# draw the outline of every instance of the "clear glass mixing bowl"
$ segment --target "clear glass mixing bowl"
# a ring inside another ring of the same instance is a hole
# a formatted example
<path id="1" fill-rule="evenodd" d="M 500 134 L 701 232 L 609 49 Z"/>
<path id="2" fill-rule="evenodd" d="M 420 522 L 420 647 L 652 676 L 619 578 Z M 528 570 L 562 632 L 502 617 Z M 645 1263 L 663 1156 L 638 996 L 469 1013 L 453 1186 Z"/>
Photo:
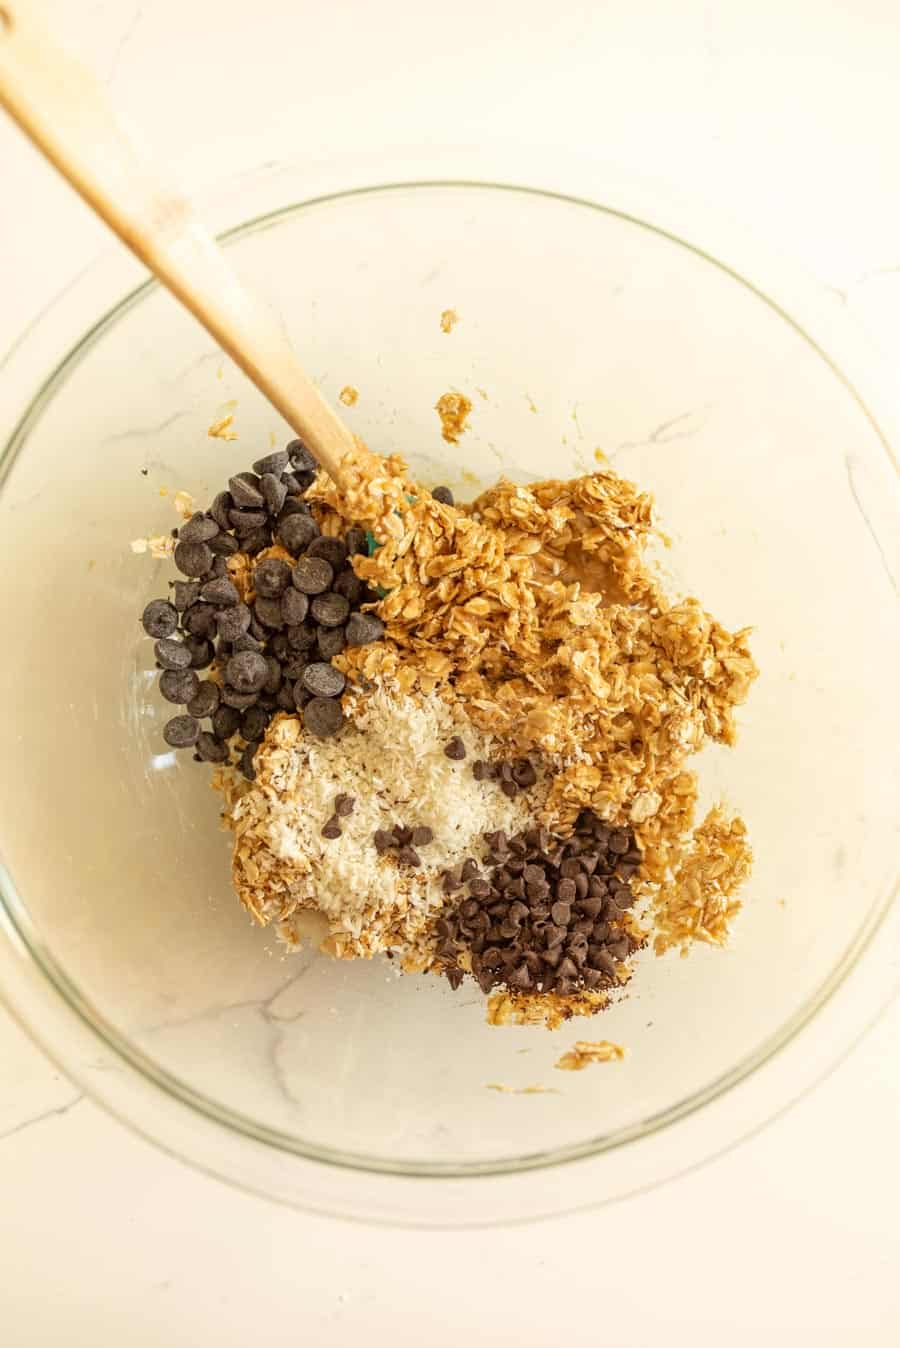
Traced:
<path id="1" fill-rule="evenodd" d="M 684 243 L 671 206 L 600 186 L 596 202 L 528 188 L 457 182 L 405 183 L 309 198 L 308 182 L 284 171 L 237 187 L 218 208 L 234 262 L 278 312 L 303 361 L 332 400 L 347 383 L 361 394 L 346 418 L 374 449 L 407 453 L 417 474 L 468 495 L 503 472 L 524 481 L 592 470 L 596 451 L 654 493 L 673 544 L 666 566 L 728 626 L 753 625 L 761 676 L 742 715 L 739 748 L 704 755 L 704 788 L 746 814 L 757 862 L 730 949 L 642 959 L 628 995 L 598 1020 L 547 1030 L 487 1027 L 482 996 L 427 977 L 397 977 L 386 962 L 338 964 L 313 952 L 288 955 L 241 911 L 229 887 L 229 849 L 206 771 L 164 749 L 149 646 L 136 620 L 147 599 L 165 592 L 172 567 L 132 553 L 131 540 L 172 528 L 175 489 L 206 503 L 229 475 L 289 436 L 288 429 L 176 304 L 117 254 L 93 268 L 6 361 L 0 518 L 6 569 L 0 692 L 7 715 L 0 775 L 4 985 L 13 1008 L 59 1062 L 114 1111 L 168 1149 L 232 1180 L 302 1206 L 411 1223 L 503 1220 L 602 1200 L 688 1167 L 769 1118 L 830 1065 L 884 1001 L 892 978 L 897 914 L 887 919 L 897 857 L 897 477 L 884 424 L 850 367 L 866 365 L 847 333 L 809 304 L 811 295 L 729 235 L 712 257 L 702 231 Z M 607 1037 L 628 1047 L 626 1061 L 570 1075 L 553 1070 L 556 1057 L 578 1037 Z M 441 441 L 434 401 L 451 387 L 473 398 L 472 428 L 452 450 Z M 207 426 L 233 410 L 237 442 L 209 438 Z M 515 1096 L 487 1085 L 549 1085 L 553 1093 Z M 461 320 L 447 336 L 438 316 L 452 306 Z"/>

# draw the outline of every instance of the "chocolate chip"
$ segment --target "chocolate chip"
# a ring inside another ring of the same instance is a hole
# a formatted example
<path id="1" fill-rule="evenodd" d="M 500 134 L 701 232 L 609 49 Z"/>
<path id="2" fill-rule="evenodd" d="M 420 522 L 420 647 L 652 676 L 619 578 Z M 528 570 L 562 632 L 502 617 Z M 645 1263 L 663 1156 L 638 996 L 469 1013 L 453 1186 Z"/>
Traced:
<path id="1" fill-rule="evenodd" d="M 514 799 L 518 794 L 519 789 L 513 780 L 505 780 L 500 782 L 501 791 L 510 799 Z"/>
<path id="2" fill-rule="evenodd" d="M 156 642 L 154 646 L 154 653 L 156 661 L 160 668 L 168 670 L 177 670 L 189 668 L 191 663 L 191 653 L 183 643 L 173 638 L 164 638 Z"/>
<path id="3" fill-rule="evenodd" d="M 295 711 L 296 705 L 292 683 L 284 682 L 276 695 L 276 705 L 279 709 L 290 712 Z"/>
<path id="4" fill-rule="evenodd" d="M 332 840 L 339 838 L 342 834 L 342 829 L 339 820 L 335 814 L 326 822 L 321 831 L 321 835 L 327 839 Z"/>
<path id="5" fill-rule="evenodd" d="M 307 556 L 320 558 L 326 560 L 336 573 L 342 568 L 347 560 L 348 552 L 347 546 L 342 538 L 330 536 L 321 536 L 310 543 L 307 552 Z"/>
<path id="6" fill-rule="evenodd" d="M 346 621 L 349 615 L 350 607 L 346 598 L 333 592 L 318 594 L 313 598 L 310 606 L 313 619 L 323 627 L 334 628 L 342 626 Z"/>
<path id="7" fill-rule="evenodd" d="M 268 667 L 262 655 L 252 652 L 242 652 L 233 656 L 229 659 L 225 668 L 225 677 L 228 684 L 236 691 L 243 694 L 258 693 L 262 688 L 268 675 Z"/>
<path id="8" fill-rule="evenodd" d="M 258 698 L 258 694 L 254 692 L 241 692 L 226 684 L 222 689 L 221 698 L 226 705 L 240 711 L 244 711 L 255 704 Z"/>
<path id="9" fill-rule="evenodd" d="M 343 713 L 339 702 L 332 698 L 326 697 L 314 697 L 303 709 L 304 725 L 312 734 L 322 738 L 330 737 L 337 733 L 343 723 Z"/>
<path id="10" fill-rule="evenodd" d="M 282 601 L 276 598 L 258 597 L 254 603 L 253 611 L 256 618 L 266 628 L 277 629 L 285 626 L 285 620 L 283 614 Z"/>
<path id="11" fill-rule="evenodd" d="M 231 533 L 220 533 L 208 543 L 210 549 L 215 555 L 214 566 L 218 564 L 220 560 L 225 559 L 239 551 L 239 542 Z"/>
<path id="12" fill-rule="evenodd" d="M 322 594 L 330 588 L 334 575 L 333 568 L 326 559 L 306 555 L 299 559 L 292 572 L 292 583 L 297 590 L 310 596 Z"/>
<path id="13" fill-rule="evenodd" d="M 285 503 L 280 512 L 277 522 L 278 526 L 291 515 L 296 514 L 300 514 L 310 517 L 310 508 L 305 501 L 289 495 Z M 286 474 L 284 481 L 287 483 L 288 479 Z"/>
<path id="14" fill-rule="evenodd" d="M 316 459 L 300 439 L 294 439 L 286 445 L 285 449 L 294 468 L 300 472 L 316 472 L 318 467 Z"/>
<path id="15" fill-rule="evenodd" d="M 397 852 L 398 861 L 402 864 L 416 868 L 420 868 L 422 864 L 421 859 L 415 849 L 411 846 L 404 846 Z"/>
<path id="16" fill-rule="evenodd" d="M 183 613 L 189 607 L 199 599 L 200 583 L 196 581 L 178 581 L 173 582 L 173 600 L 176 610 Z"/>
<path id="17" fill-rule="evenodd" d="M 465 759 L 466 755 L 465 745 L 459 736 L 454 736 L 444 745 L 444 753 L 447 758 L 453 761 L 461 761 Z"/>
<path id="18" fill-rule="evenodd" d="M 290 515 L 285 518 L 283 513 L 278 528 L 278 538 L 286 550 L 296 557 L 319 535 L 318 527 L 308 515 L 298 512 Z"/>
<path id="19" fill-rule="evenodd" d="M 200 681 L 198 692 L 187 704 L 187 709 L 191 716 L 200 719 L 212 716 L 218 708 L 220 699 L 220 693 L 218 685 L 209 680 Z"/>
<path id="20" fill-rule="evenodd" d="M 271 542 L 271 531 L 266 527 L 260 527 L 242 538 L 242 550 L 249 556 L 255 556 L 270 546 Z"/>
<path id="21" fill-rule="evenodd" d="M 454 506 L 454 497 L 452 491 L 446 486 L 440 485 L 431 490 L 431 495 L 433 499 L 447 505 Z"/>
<path id="22" fill-rule="evenodd" d="M 286 450 L 272 451 L 252 464 L 253 471 L 261 478 L 265 475 L 274 475 L 279 478 L 288 466 L 290 456 Z"/>
<path id="23" fill-rule="evenodd" d="M 144 629 L 148 636 L 156 638 L 166 638 L 171 636 L 176 630 L 178 623 L 178 614 L 174 605 L 164 599 L 158 599 L 150 602 L 144 609 L 141 620 Z"/>
<path id="24" fill-rule="evenodd" d="M 188 636 L 184 643 L 191 654 L 191 669 L 205 669 L 212 661 L 215 653 L 212 644 L 204 638 L 196 636 Z"/>
<path id="25" fill-rule="evenodd" d="M 392 831 L 398 846 L 406 846 L 410 844 L 412 839 L 412 828 L 405 826 L 395 825 Z"/>
<path id="26" fill-rule="evenodd" d="M 347 600 L 351 607 L 360 603 L 363 589 L 363 583 L 351 568 L 347 565 L 335 577 L 332 588 L 336 594 L 343 595 Z"/>
<path id="27" fill-rule="evenodd" d="M 189 715 L 179 715 L 169 720 L 165 725 L 163 731 L 163 737 L 166 743 L 174 748 L 183 748 L 192 746 L 196 743 L 201 729 L 196 719 Z"/>
<path id="28" fill-rule="evenodd" d="M 352 814 L 356 803 L 354 797 L 345 793 L 341 793 L 336 796 L 334 804 L 334 814 L 341 818 L 347 817 Z"/>
<path id="29" fill-rule="evenodd" d="M 159 688 L 162 695 L 165 699 L 171 702 L 184 705 L 191 701 L 199 689 L 199 679 L 195 672 L 189 669 L 165 670 L 159 678 Z"/>
<path id="30" fill-rule="evenodd" d="M 226 642 L 235 642 L 249 630 L 251 619 L 251 612 L 246 604 L 240 603 L 231 607 L 220 610 L 216 616 L 216 629 L 219 637 Z"/>
<path id="31" fill-rule="evenodd" d="M 260 477 L 260 486 L 266 509 L 270 516 L 278 516 L 286 501 L 288 490 L 287 484 L 275 474 L 267 472 Z"/>
<path id="32" fill-rule="evenodd" d="M 229 514 L 230 522 L 238 536 L 243 539 L 247 538 L 258 529 L 262 528 L 267 523 L 267 517 L 264 509 L 256 510 L 240 510 L 234 509 Z"/>
<path id="33" fill-rule="evenodd" d="M 255 780 L 256 776 L 256 772 L 254 764 L 254 759 L 256 746 L 252 744 L 248 744 L 243 751 L 240 760 L 240 768 L 244 776 L 251 781 Z"/>
<path id="34" fill-rule="evenodd" d="M 395 840 L 391 831 L 380 829 L 373 834 L 373 842 L 376 849 L 379 853 L 385 853 L 395 846 Z"/>
<path id="35" fill-rule="evenodd" d="M 217 536 L 220 531 L 220 525 L 209 515 L 197 511 L 188 521 L 178 529 L 178 539 L 187 542 L 208 542 Z"/>
<path id="36" fill-rule="evenodd" d="M 253 706 L 246 711 L 241 721 L 240 732 L 243 738 L 248 741 L 261 740 L 269 723 L 269 715 L 264 709 L 258 706 Z"/>
<path id="37" fill-rule="evenodd" d="M 349 556 L 360 555 L 368 555 L 368 544 L 365 530 L 355 527 L 351 527 L 347 532 L 345 536 L 347 551 Z"/>
<path id="38" fill-rule="evenodd" d="M 234 583 L 226 577 L 220 577 L 204 584 L 201 590 L 201 599 L 218 607 L 223 607 L 235 605 L 240 601 L 240 595 Z"/>
<path id="39" fill-rule="evenodd" d="M 476 760 L 473 765 L 473 776 L 478 781 L 484 781 L 492 779 L 493 775 L 493 766 L 489 763 L 483 760 Z"/>
<path id="40" fill-rule="evenodd" d="M 190 577 L 202 577 L 208 572 L 212 564 L 214 554 L 206 543 L 187 540 L 178 542 L 175 547 L 173 557 L 176 565 L 181 572 Z"/>
<path id="41" fill-rule="evenodd" d="M 534 785 L 537 780 L 537 773 L 532 763 L 528 759 L 523 759 L 518 761 L 513 765 L 512 774 L 512 780 L 522 789 L 526 789 Z"/>
<path id="42" fill-rule="evenodd" d="M 380 618 L 371 613 L 352 613 L 346 625 L 345 632 L 345 638 L 347 646 L 361 646 L 381 639 L 384 634 L 384 625 Z"/>
<path id="43" fill-rule="evenodd" d="M 220 705 L 212 716 L 212 724 L 213 732 L 219 739 L 228 740 L 238 729 L 242 720 L 240 711 L 228 705 Z"/>
<path id="44" fill-rule="evenodd" d="M 316 661 L 307 665 L 301 677 L 301 681 L 306 689 L 314 696 L 320 698 L 336 698 L 343 692 L 346 680 L 343 674 L 328 663 Z"/>
<path id="45" fill-rule="evenodd" d="M 270 655 L 266 655 L 266 661 L 268 672 L 266 680 L 263 686 L 263 692 L 268 695 L 273 695 L 277 693 L 281 686 L 283 677 L 282 672 L 282 668 L 278 660 Z"/>
<path id="46" fill-rule="evenodd" d="M 230 529 L 229 511 L 234 507 L 234 502 L 229 492 L 224 491 L 217 494 L 214 499 L 209 513 L 222 530 Z"/>
<path id="47" fill-rule="evenodd" d="M 434 835 L 432 828 L 425 826 L 419 826 L 413 829 L 411 839 L 413 846 L 418 847 L 430 844 L 433 840 Z"/>
<path id="48" fill-rule="evenodd" d="M 229 480 L 229 488 L 235 508 L 257 510 L 263 506 L 264 502 L 258 479 L 255 473 L 244 472 L 237 475 Z"/>
<path id="49" fill-rule="evenodd" d="M 317 634 L 317 648 L 320 658 L 325 661 L 329 661 L 342 652 L 345 646 L 344 630 L 340 627 L 319 627 Z"/>
<path id="50" fill-rule="evenodd" d="M 301 651 L 308 650 L 315 645 L 318 631 L 315 625 L 310 622 L 304 622 L 288 628 L 287 635 L 291 649 Z"/>
<path id="51" fill-rule="evenodd" d="M 291 568 L 288 563 L 281 559 L 273 558 L 268 558 L 256 564 L 253 571 L 253 586 L 258 596 L 270 599 L 279 599 L 287 590 L 291 582 Z"/>
<path id="52" fill-rule="evenodd" d="M 288 626 L 295 626 L 301 624 L 307 616 L 309 608 L 309 601 L 308 596 L 290 586 L 283 595 L 281 599 L 281 612 L 283 620 Z"/>
<path id="53" fill-rule="evenodd" d="M 614 830 L 610 836 L 608 845 L 609 851 L 615 854 L 620 855 L 627 853 L 630 846 L 630 841 L 627 833 L 623 830 Z"/>
<path id="54" fill-rule="evenodd" d="M 202 761 L 214 763 L 222 763 L 228 761 L 229 755 L 227 746 L 212 733 L 204 731 L 198 736 L 197 745 L 197 752 Z"/>

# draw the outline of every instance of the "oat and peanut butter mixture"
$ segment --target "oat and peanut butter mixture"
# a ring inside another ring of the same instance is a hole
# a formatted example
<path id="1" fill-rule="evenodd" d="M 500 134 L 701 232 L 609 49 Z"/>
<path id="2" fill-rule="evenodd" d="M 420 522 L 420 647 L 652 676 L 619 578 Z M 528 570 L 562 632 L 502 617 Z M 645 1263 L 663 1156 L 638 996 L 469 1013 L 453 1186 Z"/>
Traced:
<path id="1" fill-rule="evenodd" d="M 310 910 L 320 915 L 328 951 L 343 959 L 388 954 L 409 971 L 431 971 L 456 986 L 471 977 L 487 996 L 489 1020 L 554 1023 L 597 1010 L 632 976 L 632 955 L 648 943 L 657 952 L 725 941 L 752 861 L 745 825 L 721 806 L 696 819 L 697 781 L 689 761 L 705 742 L 734 743 L 734 714 L 756 675 L 746 629 L 729 633 L 693 598 L 671 599 L 648 558 L 655 535 L 651 497 L 609 471 L 522 487 L 503 480 L 464 507 L 444 487 L 431 492 L 411 479 L 401 457 L 375 457 L 360 444 L 345 461 L 341 488 L 312 470 L 296 443 L 261 463 L 230 482 L 232 496 L 186 524 L 188 580 L 171 609 L 145 613 L 145 629 L 160 640 L 171 695 L 190 692 L 187 713 L 170 722 L 166 738 L 215 763 L 233 841 L 233 878 L 239 898 L 258 923 L 274 923 L 287 945 L 299 945 Z M 211 672 L 201 688 L 175 648 L 192 640 L 207 645 Z M 207 706 L 229 736 L 198 728 Z"/>

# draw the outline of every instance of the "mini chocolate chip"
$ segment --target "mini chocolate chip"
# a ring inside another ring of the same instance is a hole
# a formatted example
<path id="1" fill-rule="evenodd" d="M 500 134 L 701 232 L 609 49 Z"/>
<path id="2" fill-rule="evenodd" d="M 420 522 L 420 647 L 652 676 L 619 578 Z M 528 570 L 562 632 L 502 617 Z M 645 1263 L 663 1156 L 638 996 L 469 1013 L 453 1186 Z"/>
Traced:
<path id="1" fill-rule="evenodd" d="M 259 509 L 263 504 L 263 497 L 259 485 L 259 480 L 255 473 L 243 472 L 230 479 L 228 484 L 235 507 L 239 509 Z"/>
<path id="2" fill-rule="evenodd" d="M 384 623 L 373 613 L 353 613 L 348 620 L 345 631 L 346 645 L 351 646 L 358 646 L 367 644 L 381 639 L 384 634 Z"/>
<path id="3" fill-rule="evenodd" d="M 196 743 L 201 729 L 196 719 L 189 715 L 178 715 L 167 722 L 163 729 L 163 737 L 166 743 L 174 748 L 183 748 L 192 746 Z"/>
<path id="4" fill-rule="evenodd" d="M 347 532 L 345 536 L 347 551 L 349 556 L 360 555 L 368 555 L 368 544 L 365 530 L 355 527 L 351 527 Z"/>
<path id="5" fill-rule="evenodd" d="M 344 597 L 333 592 L 329 592 L 322 594 L 318 594 L 312 599 L 310 607 L 313 619 L 323 627 L 332 628 L 341 627 L 346 621 L 349 615 L 350 608 L 348 600 Z"/>
<path id="6" fill-rule="evenodd" d="M 287 484 L 277 475 L 272 473 L 266 473 L 261 476 L 260 485 L 267 512 L 270 516 L 277 517 L 285 504 L 288 492 Z"/>
<path id="7" fill-rule="evenodd" d="M 459 736 L 454 736 L 444 745 L 444 753 L 447 758 L 453 761 L 462 761 L 466 756 L 466 751 L 465 746 L 462 740 Z"/>
<path id="8" fill-rule="evenodd" d="M 178 539 L 187 542 L 208 542 L 217 536 L 220 531 L 220 525 L 212 518 L 202 512 L 197 512 L 184 524 L 178 530 Z"/>
<path id="9" fill-rule="evenodd" d="M 268 675 L 268 667 L 262 655 L 252 652 L 242 652 L 229 658 L 225 670 L 225 677 L 228 684 L 239 693 L 258 693 L 262 688 Z"/>
<path id="10" fill-rule="evenodd" d="M 442 485 L 432 489 L 431 495 L 433 499 L 439 502 L 450 506 L 454 506 L 454 497 L 450 488 Z"/>
<path id="11" fill-rule="evenodd" d="M 280 476 L 288 466 L 290 456 L 286 450 L 277 450 L 269 453 L 252 464 L 253 472 L 261 478 L 267 474 Z"/>
<path id="12" fill-rule="evenodd" d="M 308 596 L 290 586 L 281 598 L 281 612 L 284 623 L 290 626 L 295 626 L 300 624 L 306 619 L 309 608 L 309 601 Z"/>
<path id="13" fill-rule="evenodd" d="M 218 685 L 209 680 L 203 680 L 200 684 L 197 694 L 193 697 L 187 705 L 187 709 L 191 716 L 200 719 L 212 716 L 218 708 L 220 699 L 220 693 Z"/>
<path id="14" fill-rule="evenodd" d="M 281 600 L 276 598 L 259 597 L 254 601 L 253 611 L 256 618 L 265 628 L 278 629 L 285 625 Z"/>
<path id="15" fill-rule="evenodd" d="M 426 846 L 432 842 L 434 836 L 433 831 L 430 827 L 424 826 L 418 826 L 412 830 L 411 841 L 414 847 Z"/>
<path id="16" fill-rule="evenodd" d="M 344 630 L 340 627 L 319 627 L 317 634 L 317 648 L 320 658 L 325 661 L 329 661 L 342 652 L 345 646 Z"/>
<path id="17" fill-rule="evenodd" d="M 225 641 L 236 641 L 247 632 L 250 626 L 251 618 L 250 610 L 246 604 L 240 603 L 228 608 L 220 610 L 216 617 L 216 628 L 218 636 Z"/>
<path id="18" fill-rule="evenodd" d="M 148 636 L 155 638 L 166 638 L 171 636 L 176 630 L 178 623 L 178 614 L 174 605 L 163 599 L 157 599 L 150 602 L 144 609 L 141 620 L 144 629 Z"/>
<path id="19" fill-rule="evenodd" d="M 294 567 L 292 573 L 292 581 L 295 588 L 301 592 L 311 596 L 321 594 L 330 588 L 334 575 L 333 568 L 325 558 L 305 556 L 300 558 Z"/>
<path id="20" fill-rule="evenodd" d="M 199 687 L 199 680 L 197 675 L 192 669 L 183 670 L 165 670 L 160 677 L 159 682 L 160 692 L 165 699 L 173 703 L 185 705 L 195 697 Z"/>
<path id="21" fill-rule="evenodd" d="M 284 548 L 294 556 L 298 556 L 319 534 L 318 526 L 308 515 L 298 512 L 289 515 L 285 518 L 283 512 L 278 528 L 278 537 Z"/>
<path id="22" fill-rule="evenodd" d="M 343 692 L 346 680 L 343 674 L 331 665 L 325 662 L 312 662 L 305 668 L 301 677 L 301 681 L 306 689 L 317 698 L 336 698 Z"/>
<path id="23" fill-rule="evenodd" d="M 183 643 L 173 638 L 164 638 L 156 642 L 154 646 L 154 653 L 157 663 L 162 669 L 171 670 L 177 670 L 189 668 L 191 663 L 191 653 Z"/>
<path id="24" fill-rule="evenodd" d="M 310 542 L 306 555 L 326 560 L 336 573 L 342 568 L 347 560 L 348 552 L 347 546 L 342 538 L 330 536 L 321 536 Z"/>
<path id="25" fill-rule="evenodd" d="M 334 811 L 337 816 L 342 818 L 351 815 L 354 809 L 356 801 L 354 797 L 345 793 L 340 793 L 335 797 L 334 807 Z"/>
<path id="26" fill-rule="evenodd" d="M 279 599 L 289 587 L 291 582 L 291 568 L 288 563 L 281 559 L 269 558 L 256 564 L 253 571 L 253 586 L 258 596 L 270 599 Z"/>
<path id="27" fill-rule="evenodd" d="M 176 565 L 181 572 L 190 577 L 202 577 L 208 572 L 212 564 L 214 554 L 206 543 L 187 540 L 178 542 L 175 547 L 173 557 Z"/>
<path id="28" fill-rule="evenodd" d="M 511 799 L 515 798 L 518 794 L 519 789 L 514 781 L 509 780 L 505 780 L 500 782 L 500 788 L 504 795 Z"/>
<path id="29" fill-rule="evenodd" d="M 240 601 L 240 595 L 234 583 L 226 577 L 220 577 L 204 584 L 201 591 L 201 599 L 218 607 L 223 607 L 235 605 Z"/>
<path id="30" fill-rule="evenodd" d="M 343 723 L 343 713 L 339 702 L 332 698 L 316 696 L 312 698 L 303 710 L 304 724 L 311 734 L 324 738 L 334 735 L 341 727 Z"/>

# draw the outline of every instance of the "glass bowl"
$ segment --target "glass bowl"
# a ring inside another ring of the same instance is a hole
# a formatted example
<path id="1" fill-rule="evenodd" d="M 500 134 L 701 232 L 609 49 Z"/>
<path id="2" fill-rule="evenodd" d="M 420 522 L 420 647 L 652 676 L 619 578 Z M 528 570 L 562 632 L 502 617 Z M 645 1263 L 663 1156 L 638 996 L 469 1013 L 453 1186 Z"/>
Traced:
<path id="1" fill-rule="evenodd" d="M 172 528 L 176 489 L 206 504 L 230 475 L 290 436 L 287 428 L 177 305 L 118 253 L 92 268 L 6 360 L 0 517 L 7 565 L 0 689 L 8 721 L 0 774 L 3 986 L 20 1019 L 89 1092 L 165 1148 L 233 1181 L 301 1206 L 379 1220 L 430 1223 L 501 1221 L 599 1202 L 693 1165 L 770 1118 L 831 1065 L 883 1003 L 891 986 L 897 813 L 897 474 L 877 396 L 860 390 L 871 365 L 849 333 L 796 278 L 729 233 L 714 238 L 656 195 L 599 182 L 592 201 L 522 183 L 404 182 L 316 196 L 299 174 L 282 171 L 237 185 L 213 212 L 236 266 L 277 311 L 304 363 L 332 400 L 346 384 L 360 390 L 346 420 L 375 450 L 404 452 L 418 475 L 468 496 L 503 472 L 521 481 L 592 471 L 598 455 L 654 493 L 673 546 L 665 558 L 675 586 L 694 593 L 730 628 L 752 623 L 761 675 L 742 714 L 739 747 L 703 754 L 703 790 L 744 813 L 757 860 L 730 947 L 640 960 L 629 994 L 599 1018 L 559 1029 L 488 1027 L 482 995 L 429 977 L 398 977 L 385 961 L 339 964 L 313 951 L 289 955 L 242 912 L 229 886 L 229 847 L 206 770 L 165 750 L 150 648 L 136 621 L 147 599 L 165 592 L 172 565 L 133 554 L 130 541 Z M 553 1063 L 576 1038 L 608 1038 L 628 1047 L 625 1061 L 562 1074 Z M 472 397 L 471 429 L 453 449 L 442 442 L 434 402 L 451 387 Z M 209 423 L 230 412 L 238 440 L 210 438 Z M 497 1092 L 490 1085 L 553 1087 L 540 1095 Z M 450 335 L 438 322 L 447 307 L 461 316 Z"/>

